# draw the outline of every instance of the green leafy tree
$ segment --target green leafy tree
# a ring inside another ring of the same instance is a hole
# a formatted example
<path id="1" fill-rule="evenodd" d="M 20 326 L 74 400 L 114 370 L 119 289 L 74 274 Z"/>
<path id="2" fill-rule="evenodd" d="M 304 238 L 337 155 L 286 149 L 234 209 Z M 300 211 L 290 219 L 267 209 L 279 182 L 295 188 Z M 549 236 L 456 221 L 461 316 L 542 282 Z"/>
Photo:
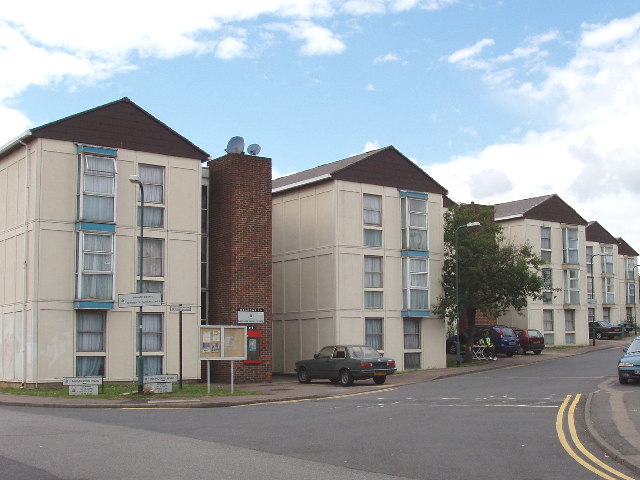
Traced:
<path id="1" fill-rule="evenodd" d="M 458 263 L 458 293 L 461 324 L 467 326 L 466 336 L 469 340 L 474 338 L 476 313 L 480 312 L 489 317 L 499 317 L 512 308 L 520 312 L 525 307 L 530 299 L 539 299 L 542 295 L 543 282 L 540 271 L 543 261 L 533 250 L 532 246 L 527 243 L 518 246 L 504 238 L 501 226 L 494 221 L 494 211 L 492 207 L 471 204 L 454 206 L 444 214 L 444 232 L 445 254 L 442 273 L 442 285 L 443 293 L 434 308 L 434 313 L 446 319 L 451 327 L 456 323 L 456 252 Z M 468 345 L 464 356 L 466 361 L 471 361 L 471 352 Z M 480 222 L 479 226 L 466 227 L 471 222 Z M 456 250 L 456 231 L 457 233 L 457 253 Z"/>

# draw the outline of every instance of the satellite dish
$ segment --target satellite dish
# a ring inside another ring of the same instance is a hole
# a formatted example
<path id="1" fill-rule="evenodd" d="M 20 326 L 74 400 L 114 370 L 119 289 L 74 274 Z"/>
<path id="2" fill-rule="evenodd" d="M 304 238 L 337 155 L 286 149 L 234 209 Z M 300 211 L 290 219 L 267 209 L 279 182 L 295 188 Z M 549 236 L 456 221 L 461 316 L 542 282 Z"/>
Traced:
<path id="1" fill-rule="evenodd" d="M 252 144 L 247 147 L 247 149 L 248 153 L 255 156 L 256 155 L 261 151 L 261 149 L 260 145 L 256 144 Z"/>
<path id="2" fill-rule="evenodd" d="M 227 147 L 225 151 L 228 153 L 237 153 L 235 154 L 243 153 L 244 147 L 244 139 L 239 136 L 233 136 L 229 141 Z"/>

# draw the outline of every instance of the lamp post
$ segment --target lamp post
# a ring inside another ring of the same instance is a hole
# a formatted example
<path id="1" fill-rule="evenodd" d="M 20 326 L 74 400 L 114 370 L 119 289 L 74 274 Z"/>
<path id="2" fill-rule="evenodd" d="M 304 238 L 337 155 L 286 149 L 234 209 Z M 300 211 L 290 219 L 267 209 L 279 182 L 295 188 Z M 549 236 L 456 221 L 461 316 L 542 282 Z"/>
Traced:
<path id="1" fill-rule="evenodd" d="M 637 284 L 636 280 L 638 275 L 635 271 L 640 265 L 640 264 L 636 264 L 632 269 L 634 292 L 633 316 L 633 322 L 634 332 L 636 336 L 638 335 L 637 316 L 636 311 L 637 313 L 637 301 L 638 301 L 637 297 L 638 293 Z"/>
<path id="2" fill-rule="evenodd" d="M 595 322 L 596 308 L 597 303 L 596 298 L 595 287 L 594 283 L 595 271 L 593 262 L 593 258 L 597 256 L 601 256 L 603 254 L 591 254 L 589 263 L 591 266 L 592 271 L 591 274 L 591 281 L 594 310 L 594 325 L 591 332 L 592 336 L 592 345 L 595 346 L 596 342 Z"/>
<path id="3" fill-rule="evenodd" d="M 454 258 L 455 262 L 455 286 L 456 308 L 456 322 L 457 326 L 456 347 L 456 366 L 460 368 L 461 362 L 461 356 L 460 337 L 461 333 L 460 325 L 459 302 L 459 280 L 458 257 L 458 236 L 459 230 L 463 228 L 480 226 L 480 222 L 472 222 L 456 227 L 454 234 L 454 242 L 455 254 Z"/>
<path id="4" fill-rule="evenodd" d="M 139 282 L 137 289 L 137 293 L 142 293 L 143 283 L 143 256 L 144 234 L 144 187 L 138 175 L 129 175 L 129 181 L 139 186 L 140 190 L 140 213 L 139 217 L 140 223 L 140 236 L 138 256 Z M 143 367 L 142 344 L 142 306 L 139 306 L 139 310 L 136 323 L 137 337 L 138 355 L 136 359 L 136 370 L 138 382 L 138 393 L 143 395 Z"/>

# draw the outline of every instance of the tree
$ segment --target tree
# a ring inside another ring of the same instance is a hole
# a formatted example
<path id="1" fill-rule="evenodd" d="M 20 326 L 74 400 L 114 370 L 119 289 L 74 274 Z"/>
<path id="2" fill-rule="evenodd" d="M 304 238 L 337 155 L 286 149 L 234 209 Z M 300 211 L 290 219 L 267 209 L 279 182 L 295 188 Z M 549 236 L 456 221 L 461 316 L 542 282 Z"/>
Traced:
<path id="1" fill-rule="evenodd" d="M 434 313 L 446 319 L 451 326 L 456 324 L 456 253 L 458 262 L 458 292 L 460 319 L 462 323 L 467 325 L 466 338 L 473 340 L 475 332 L 475 318 L 478 311 L 489 317 L 499 317 L 512 308 L 519 312 L 526 307 L 530 298 L 539 299 L 542 295 L 543 282 L 540 271 L 544 260 L 535 254 L 531 245 L 527 243 L 518 246 L 504 238 L 501 226 L 494 221 L 494 211 L 492 207 L 471 204 L 454 206 L 444 214 L 444 232 L 445 254 L 442 273 L 442 294 L 434 308 Z M 468 345 L 465 354 L 465 361 L 471 361 L 471 352 Z M 479 222 L 480 226 L 466 227 L 470 222 Z M 456 251 L 456 231 L 458 239 Z"/>

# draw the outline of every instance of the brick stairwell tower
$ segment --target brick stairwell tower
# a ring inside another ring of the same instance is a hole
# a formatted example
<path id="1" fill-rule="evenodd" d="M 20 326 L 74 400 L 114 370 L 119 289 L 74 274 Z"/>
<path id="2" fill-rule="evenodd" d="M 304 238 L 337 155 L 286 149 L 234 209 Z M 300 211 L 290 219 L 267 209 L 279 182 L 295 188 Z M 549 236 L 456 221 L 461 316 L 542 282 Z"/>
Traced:
<path id="1" fill-rule="evenodd" d="M 270 382 L 272 378 L 272 239 L 271 158 L 232 153 L 209 162 L 209 290 L 208 323 L 219 325 L 244 325 L 238 323 L 238 309 L 264 309 L 264 323 L 248 324 L 254 335 L 260 335 L 259 360 L 253 363 L 238 361 L 234 363 L 235 376 L 234 383 Z M 230 383 L 230 361 L 216 361 L 211 363 L 212 381 Z"/>

